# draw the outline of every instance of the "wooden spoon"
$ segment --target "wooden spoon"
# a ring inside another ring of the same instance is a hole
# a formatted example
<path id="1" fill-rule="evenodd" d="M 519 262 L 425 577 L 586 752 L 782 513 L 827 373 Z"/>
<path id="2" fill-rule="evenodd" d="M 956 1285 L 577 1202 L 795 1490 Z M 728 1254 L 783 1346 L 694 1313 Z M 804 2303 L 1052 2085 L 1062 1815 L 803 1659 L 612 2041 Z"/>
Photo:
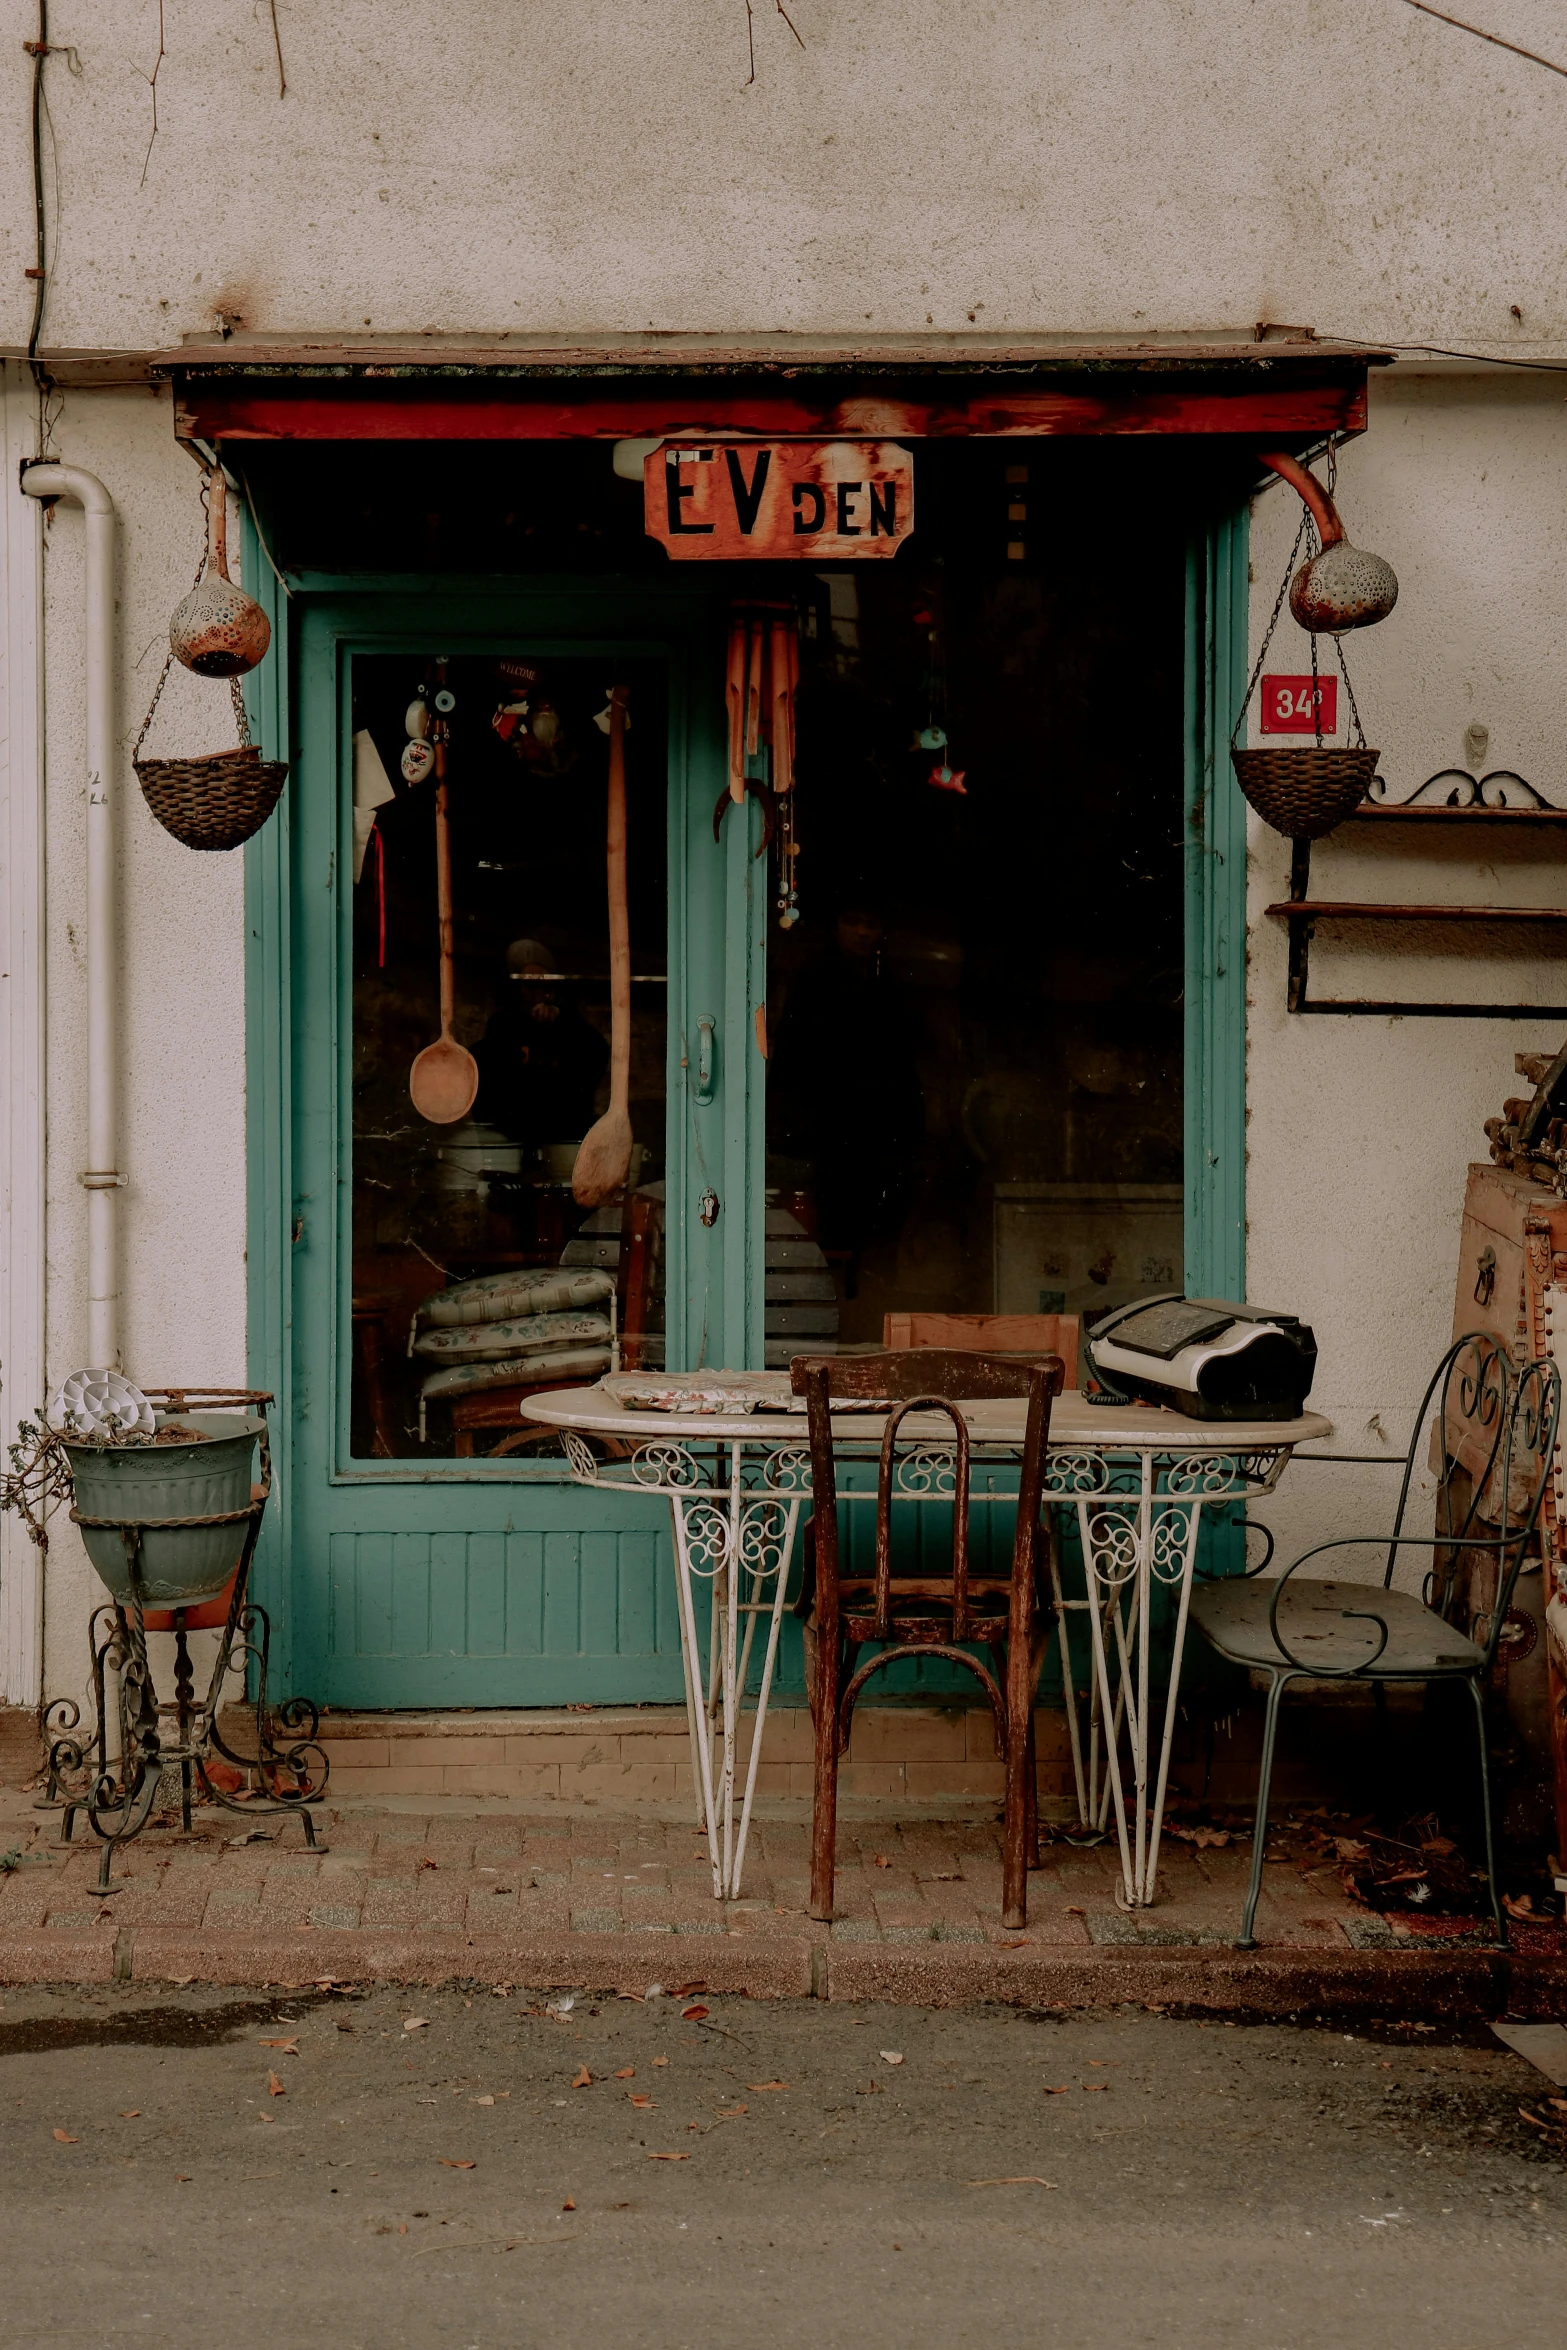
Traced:
<path id="1" fill-rule="evenodd" d="M 582 1140 L 573 1171 L 572 1187 L 575 1200 L 586 1208 L 599 1205 L 626 1182 L 629 1171 L 633 1137 L 629 1113 L 629 1079 L 631 1032 L 631 980 L 627 875 L 627 823 L 625 767 L 626 687 L 610 688 L 610 733 L 606 841 L 611 1004 L 610 1106 Z"/>
<path id="2" fill-rule="evenodd" d="M 479 1073 L 477 1062 L 451 1035 L 455 996 L 452 899 L 445 742 L 435 744 L 435 808 L 440 969 L 440 1037 L 418 1054 L 410 1069 L 409 1090 L 416 1111 L 431 1123 L 451 1124 L 466 1116 L 478 1091 Z"/>

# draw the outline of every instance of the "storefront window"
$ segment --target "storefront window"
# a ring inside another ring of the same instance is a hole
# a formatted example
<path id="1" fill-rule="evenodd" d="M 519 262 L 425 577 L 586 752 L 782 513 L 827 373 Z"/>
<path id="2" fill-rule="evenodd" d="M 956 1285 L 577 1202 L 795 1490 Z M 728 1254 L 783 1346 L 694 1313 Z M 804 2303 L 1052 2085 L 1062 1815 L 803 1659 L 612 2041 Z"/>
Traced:
<path id="1" fill-rule="evenodd" d="M 660 1239 L 666 1090 L 666 686 L 661 666 L 648 660 L 619 662 L 633 714 L 627 743 L 632 1002 L 633 1196 L 641 1202 L 635 1295 L 627 1299 L 624 1202 L 582 1210 L 570 1188 L 577 1145 L 607 1100 L 609 1026 L 605 860 L 607 737 L 597 724 L 611 679 L 605 658 L 538 661 L 523 648 L 508 657 L 362 656 L 353 666 L 354 843 L 352 1137 L 352 1447 L 355 1458 L 482 1456 L 542 1441 L 519 1431 L 518 1393 L 607 1370 L 615 1331 L 627 1315 L 653 1334 L 662 1327 Z M 462 1118 L 437 1125 L 420 1115 L 410 1094 L 410 1066 L 441 1028 L 435 800 L 438 751 L 449 800 L 455 1003 L 452 1035 L 477 1064 L 477 1092 Z"/>
<path id="2" fill-rule="evenodd" d="M 1001 444 L 922 471 L 918 532 L 896 564 L 861 564 L 812 579 L 804 604 L 798 724 L 798 921 L 769 930 L 767 1359 L 813 1347 L 881 1345 L 889 1313 L 1091 1314 L 1182 1280 L 1181 544 L 1176 532 L 1153 530 L 1138 479 L 1057 451 L 1021 455 Z"/>

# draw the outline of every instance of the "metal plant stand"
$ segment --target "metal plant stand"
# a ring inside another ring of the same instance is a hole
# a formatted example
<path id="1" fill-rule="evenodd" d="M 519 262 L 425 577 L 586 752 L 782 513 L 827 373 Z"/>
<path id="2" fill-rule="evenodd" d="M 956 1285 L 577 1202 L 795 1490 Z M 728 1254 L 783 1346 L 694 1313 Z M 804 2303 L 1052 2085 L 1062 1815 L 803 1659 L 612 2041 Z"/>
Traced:
<path id="1" fill-rule="evenodd" d="M 319 1708 L 303 1697 L 272 1705 L 268 1692 L 270 1625 L 265 1609 L 248 1597 L 249 1576 L 272 1478 L 264 1391 L 148 1389 L 149 1400 L 174 1413 L 207 1407 L 249 1407 L 261 1416 L 260 1480 L 246 1509 L 203 1517 L 149 1519 L 126 1523 L 69 1513 L 75 1524 L 118 1531 L 125 1546 L 130 1595 L 97 1607 L 88 1625 L 95 1726 L 83 1733 L 77 1701 L 60 1698 L 45 1708 L 49 1780 L 37 1808 L 62 1808 L 60 1844 L 71 1844 L 77 1813 L 83 1813 L 102 1847 L 97 1890 L 112 1894 L 111 1867 L 115 1850 L 140 1834 L 152 1816 L 164 1770 L 179 1766 L 182 1828 L 189 1832 L 197 1796 L 247 1818 L 297 1816 L 311 1851 L 325 1851 L 307 1807 L 324 1796 L 330 1765 L 318 1743 Z M 145 1604 L 140 1567 L 143 1536 L 148 1532 L 232 1523 L 246 1530 L 207 1690 L 197 1699 L 188 1642 L 188 1619 L 199 1605 Z M 236 1668 L 246 1673 L 254 1752 L 246 1754 L 229 1745 L 218 1725 L 218 1710 L 227 1676 Z M 147 1614 L 170 1617 L 176 1645 L 173 1698 L 158 1699 L 147 1649 Z M 215 1761 L 252 1776 L 261 1791 L 242 1799 L 223 1786 Z"/>

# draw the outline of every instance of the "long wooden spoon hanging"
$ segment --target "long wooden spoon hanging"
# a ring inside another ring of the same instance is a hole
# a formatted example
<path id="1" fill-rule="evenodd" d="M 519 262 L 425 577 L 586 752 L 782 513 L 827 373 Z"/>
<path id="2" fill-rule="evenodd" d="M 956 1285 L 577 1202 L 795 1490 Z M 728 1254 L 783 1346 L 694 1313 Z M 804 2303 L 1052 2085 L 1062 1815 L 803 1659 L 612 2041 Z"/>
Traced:
<path id="1" fill-rule="evenodd" d="M 475 1058 L 450 1034 L 455 1006 L 453 915 L 446 765 L 446 722 L 438 719 L 434 748 L 436 785 L 435 814 L 439 938 L 440 1036 L 416 1056 L 410 1071 L 409 1090 L 416 1111 L 432 1123 L 451 1124 L 463 1118 L 471 1108 L 478 1090 L 479 1072 Z"/>
<path id="2" fill-rule="evenodd" d="M 631 1033 L 631 982 L 627 868 L 627 825 L 625 747 L 627 688 L 613 685 L 609 694 L 609 759 L 606 840 L 611 1006 L 610 1105 L 581 1142 L 572 1175 L 573 1196 L 581 1206 L 599 1206 L 627 1181 L 633 1140 L 629 1111 L 629 1081 Z"/>

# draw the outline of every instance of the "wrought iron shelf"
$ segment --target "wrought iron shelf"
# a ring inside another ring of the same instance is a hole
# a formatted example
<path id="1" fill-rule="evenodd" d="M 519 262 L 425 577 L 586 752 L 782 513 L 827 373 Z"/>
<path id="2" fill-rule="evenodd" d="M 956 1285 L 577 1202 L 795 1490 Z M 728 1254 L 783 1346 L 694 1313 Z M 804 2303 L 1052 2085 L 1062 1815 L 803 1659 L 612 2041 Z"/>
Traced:
<path id="1" fill-rule="evenodd" d="M 1567 808 L 1543 807 L 1538 808 L 1494 807 L 1478 804 L 1456 806 L 1363 802 L 1343 821 L 1354 826 L 1368 823 L 1379 826 L 1395 822 L 1466 824 L 1509 824 L 1547 826 L 1567 824 Z"/>
<path id="2" fill-rule="evenodd" d="M 1266 913 L 1291 919 L 1372 919 L 1386 921 L 1467 922 L 1511 923 L 1520 922 L 1567 923 L 1567 908 L 1508 905 L 1473 906 L 1432 903 L 1403 904 L 1360 901 L 1296 900 L 1292 899 L 1267 906 Z"/>
<path id="3" fill-rule="evenodd" d="M 1312 899 L 1310 892 L 1310 841 L 1293 841 L 1289 899 L 1269 905 L 1265 912 L 1289 924 L 1287 1004 L 1288 1013 L 1496 1019 L 1567 1019 L 1567 1005 L 1312 998 L 1309 992 L 1309 951 L 1318 920 L 1439 924 L 1541 925 L 1550 928 L 1567 924 L 1567 907 L 1504 905 L 1481 906 Z M 1362 804 L 1346 822 L 1363 825 L 1505 823 L 1544 825 L 1567 823 L 1567 810 L 1472 807 L 1411 807 Z"/>

